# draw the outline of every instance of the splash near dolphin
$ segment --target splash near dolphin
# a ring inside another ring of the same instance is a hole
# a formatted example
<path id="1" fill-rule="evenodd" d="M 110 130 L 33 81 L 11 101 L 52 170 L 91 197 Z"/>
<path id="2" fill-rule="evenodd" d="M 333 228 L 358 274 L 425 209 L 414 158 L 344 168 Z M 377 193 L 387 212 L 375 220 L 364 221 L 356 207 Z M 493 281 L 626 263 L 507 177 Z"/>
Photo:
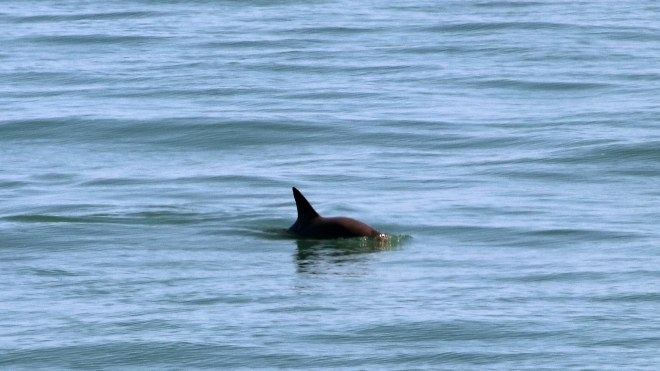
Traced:
<path id="1" fill-rule="evenodd" d="M 325 218 L 318 214 L 302 194 L 294 186 L 292 189 L 298 212 L 298 217 L 296 221 L 287 231 L 291 234 L 302 237 L 317 239 L 330 239 L 360 237 L 373 237 L 382 238 L 387 236 L 366 224 L 354 219 L 345 217 L 335 217 Z"/>

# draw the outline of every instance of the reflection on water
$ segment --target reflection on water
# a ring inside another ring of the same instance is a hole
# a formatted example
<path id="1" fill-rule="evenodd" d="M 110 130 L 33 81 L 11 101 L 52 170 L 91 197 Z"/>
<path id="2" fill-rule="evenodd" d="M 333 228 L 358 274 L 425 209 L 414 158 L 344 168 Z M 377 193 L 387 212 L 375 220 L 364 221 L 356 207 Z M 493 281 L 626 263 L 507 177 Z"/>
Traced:
<path id="1" fill-rule="evenodd" d="M 297 247 L 296 256 L 297 269 L 299 273 L 310 273 L 315 274 L 327 272 L 328 268 L 328 264 L 337 265 L 342 265 L 350 263 L 365 262 L 368 258 L 368 254 L 396 250 L 401 246 L 402 241 L 411 237 L 407 236 L 392 236 L 386 235 L 381 238 L 369 238 L 365 237 L 344 239 L 328 240 L 298 239 L 296 241 Z"/>

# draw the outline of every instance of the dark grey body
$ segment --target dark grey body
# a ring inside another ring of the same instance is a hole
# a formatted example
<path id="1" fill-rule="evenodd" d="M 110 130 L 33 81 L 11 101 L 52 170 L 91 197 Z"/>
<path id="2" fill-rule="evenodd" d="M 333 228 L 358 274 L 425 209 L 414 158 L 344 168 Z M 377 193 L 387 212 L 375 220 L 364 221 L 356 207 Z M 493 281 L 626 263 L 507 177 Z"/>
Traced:
<path id="1" fill-rule="evenodd" d="M 287 230 L 293 234 L 305 237 L 320 239 L 346 238 L 366 236 L 371 237 L 377 237 L 382 234 L 378 231 L 366 224 L 351 218 L 341 217 L 326 218 L 319 216 L 301 223 L 299 220 Z"/>
<path id="2" fill-rule="evenodd" d="M 294 224 L 288 229 L 288 233 L 304 237 L 319 239 L 328 239 L 358 237 L 380 237 L 382 234 L 368 225 L 354 219 L 343 217 L 337 217 L 325 218 L 319 215 L 299 191 L 294 186 L 293 191 L 298 211 L 298 218 Z"/>

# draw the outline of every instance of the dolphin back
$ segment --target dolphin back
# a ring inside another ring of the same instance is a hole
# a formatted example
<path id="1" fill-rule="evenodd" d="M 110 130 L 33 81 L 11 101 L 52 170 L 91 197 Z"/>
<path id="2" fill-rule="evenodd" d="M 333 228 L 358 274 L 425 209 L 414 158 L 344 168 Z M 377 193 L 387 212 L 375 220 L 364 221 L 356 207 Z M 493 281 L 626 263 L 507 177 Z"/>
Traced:
<path id="1" fill-rule="evenodd" d="M 319 215 L 301 193 L 293 186 L 293 194 L 295 199 L 298 212 L 298 217 L 296 221 L 288 230 L 288 232 L 297 235 L 310 238 L 326 239 L 360 237 L 380 237 L 381 233 L 366 224 L 354 219 L 343 217 L 325 218 Z"/>

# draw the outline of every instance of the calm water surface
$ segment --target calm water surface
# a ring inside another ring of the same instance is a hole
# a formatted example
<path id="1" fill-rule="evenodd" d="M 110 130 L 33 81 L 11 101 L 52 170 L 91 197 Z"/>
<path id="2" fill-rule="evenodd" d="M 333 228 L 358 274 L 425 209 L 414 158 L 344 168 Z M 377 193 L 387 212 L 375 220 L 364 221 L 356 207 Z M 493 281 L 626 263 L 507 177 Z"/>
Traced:
<path id="1" fill-rule="evenodd" d="M 281 1 L 8 1 L 0 6 L 0 368 L 9 370 L 60 369 L 105 370 L 231 369 L 408 370 L 656 370 L 660 360 L 660 26 L 660 7 L 655 1 Z M 291 186 L 298 187 L 323 216 L 349 215 L 392 235 L 386 243 L 364 240 L 319 241 L 290 239 L 277 232 L 296 221 Z"/>

